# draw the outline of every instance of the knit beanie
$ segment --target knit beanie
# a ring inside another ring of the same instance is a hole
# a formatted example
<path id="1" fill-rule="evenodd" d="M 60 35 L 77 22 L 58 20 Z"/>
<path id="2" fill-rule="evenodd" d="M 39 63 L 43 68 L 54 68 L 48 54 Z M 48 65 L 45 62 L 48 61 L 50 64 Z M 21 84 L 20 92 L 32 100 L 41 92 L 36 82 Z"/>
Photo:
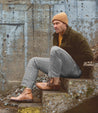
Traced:
<path id="1" fill-rule="evenodd" d="M 55 20 L 58 20 L 68 25 L 68 18 L 65 12 L 62 12 L 58 14 L 53 17 L 52 22 Z"/>

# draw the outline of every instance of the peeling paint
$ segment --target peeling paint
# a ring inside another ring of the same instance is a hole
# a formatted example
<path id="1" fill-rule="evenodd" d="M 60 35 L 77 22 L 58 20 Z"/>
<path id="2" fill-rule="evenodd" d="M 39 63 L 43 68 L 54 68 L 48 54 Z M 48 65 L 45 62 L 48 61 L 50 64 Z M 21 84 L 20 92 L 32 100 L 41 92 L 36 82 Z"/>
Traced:
<path id="1" fill-rule="evenodd" d="M 9 80 L 10 79 L 14 78 L 13 75 L 14 73 L 17 74 L 17 70 L 19 70 L 18 73 L 22 73 L 23 73 L 23 68 L 25 67 L 24 62 L 27 63 L 27 28 L 28 18 L 25 16 L 27 16 L 25 13 L 26 8 L 23 12 L 25 5 L 21 11 L 19 9 L 19 5 L 0 5 L 0 23 L 0 83 L 3 85 L 1 86 L 4 91 L 4 88 L 5 82 Z M 22 61 L 19 63 L 21 64 L 20 67 L 21 65 L 20 71 L 17 66 L 16 64 L 15 68 L 17 69 L 14 69 L 14 67 L 10 67 L 15 64 L 15 61 L 20 61 L 18 60 Z M 18 10 L 14 10 L 16 9 L 17 6 L 18 8 Z M 23 74 L 21 76 L 22 78 Z M 20 7 L 22 6 L 21 4 Z M 10 74 L 13 73 L 12 75 Z M 20 43 L 19 41 L 20 39 Z M 22 59 L 19 59 L 20 58 Z M 17 79 L 17 76 L 16 77 Z"/>
<path id="2" fill-rule="evenodd" d="M 82 33 L 88 40 L 89 41 L 90 41 L 95 38 L 95 32 L 97 31 L 96 28 L 96 12 L 97 8 L 96 10 L 97 5 L 96 4 L 96 0 L 82 0 L 84 1 L 80 0 L 73 0 L 75 1 L 69 0 L 55 0 L 57 1 L 50 0 L 52 1 L 44 0 L 31 0 L 32 5 L 33 4 L 35 4 L 39 5 L 39 9 L 38 7 L 36 14 L 37 12 L 36 16 L 37 15 L 39 21 L 38 22 L 36 26 L 36 29 L 40 29 L 40 24 L 42 20 L 41 19 L 40 13 L 42 13 L 42 5 L 45 5 L 46 4 L 51 6 L 52 12 L 52 16 L 58 13 L 63 11 L 67 13 L 69 21 L 69 25 L 73 27 L 72 28 L 80 32 L 82 32 Z M 44 10 L 46 10 L 45 8 Z M 41 30 L 43 30 L 42 28 Z"/>
<path id="3" fill-rule="evenodd" d="M 7 25 L 2 25 L 4 24 L 0 25 L 1 26 L 3 27 L 1 28 L 5 30 L 1 33 L 4 35 L 0 36 L 1 41 L 0 39 L 1 42 L 0 47 L 0 54 L 2 54 L 3 46 L 5 42 L 6 44 L 6 48 L 4 52 L 7 54 L 5 55 L 12 55 L 14 47 L 13 49 L 11 46 L 11 45 L 17 41 L 20 37 L 18 37 L 19 35 L 23 30 L 22 31 L 22 26 L 18 25 L 19 24 L 15 25 L 9 25 L 11 24 Z"/>

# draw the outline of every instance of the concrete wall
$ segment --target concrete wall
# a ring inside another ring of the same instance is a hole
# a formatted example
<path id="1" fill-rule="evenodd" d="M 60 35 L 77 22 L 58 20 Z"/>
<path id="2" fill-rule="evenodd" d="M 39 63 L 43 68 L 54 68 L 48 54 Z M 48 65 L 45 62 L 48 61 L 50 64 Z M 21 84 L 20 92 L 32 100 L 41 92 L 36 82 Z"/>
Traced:
<path id="1" fill-rule="evenodd" d="M 7 2 L 7 1 L 0 4 L 0 81 L 1 85 L 0 89 L 5 90 L 5 89 L 9 82 L 14 83 L 21 80 L 23 76 L 25 68 L 27 64 L 27 58 L 28 54 L 33 53 L 29 51 L 28 52 L 29 48 L 34 48 L 33 47 L 33 43 L 32 36 L 33 35 L 32 30 L 32 10 L 31 5 L 33 5 L 29 3 L 29 4 L 22 2 L 17 3 Z M 28 45 L 28 40 L 29 42 L 30 47 Z"/>
<path id="2" fill-rule="evenodd" d="M 22 79 L 28 60 L 34 56 L 48 57 L 49 55 L 50 49 L 52 45 L 52 34 L 54 31 L 51 22 L 52 17 L 59 12 L 65 11 L 67 13 L 69 20 L 69 25 L 76 30 L 83 33 L 83 34 L 87 39 L 90 44 L 91 45 L 95 45 L 98 41 L 97 27 L 98 23 L 98 19 L 97 14 L 98 14 L 98 10 L 97 5 L 98 7 L 98 1 L 96 0 L 54 0 L 4 0 L 0 0 L 0 89 L 5 91 L 7 89 L 11 86 L 7 85 L 10 83 L 14 84 L 16 83 L 20 83 Z"/>

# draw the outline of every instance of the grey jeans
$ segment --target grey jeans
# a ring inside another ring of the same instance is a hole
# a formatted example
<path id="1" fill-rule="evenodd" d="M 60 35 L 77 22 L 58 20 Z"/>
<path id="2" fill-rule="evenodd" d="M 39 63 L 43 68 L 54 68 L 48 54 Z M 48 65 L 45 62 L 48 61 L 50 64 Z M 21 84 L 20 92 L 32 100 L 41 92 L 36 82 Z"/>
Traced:
<path id="1" fill-rule="evenodd" d="M 57 46 L 53 46 L 51 49 L 50 54 L 50 58 L 32 57 L 34 58 L 30 59 L 25 72 L 22 83 L 22 86 L 27 86 L 25 87 L 31 88 L 33 87 L 38 75 L 38 70 L 40 70 L 45 73 L 48 74 L 49 77 L 63 77 L 67 78 L 65 77 L 74 78 L 79 77 L 81 75 L 81 71 L 79 67 L 75 62 L 71 56 L 64 50 L 61 48 Z"/>

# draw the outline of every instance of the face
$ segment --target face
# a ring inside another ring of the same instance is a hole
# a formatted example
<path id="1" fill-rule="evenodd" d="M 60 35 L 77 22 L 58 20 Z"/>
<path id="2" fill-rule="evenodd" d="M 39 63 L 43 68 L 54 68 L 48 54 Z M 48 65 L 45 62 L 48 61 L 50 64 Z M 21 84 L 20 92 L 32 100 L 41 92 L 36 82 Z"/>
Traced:
<path id="1" fill-rule="evenodd" d="M 63 22 L 56 20 L 54 20 L 53 23 L 54 28 L 56 33 L 58 33 L 62 34 L 66 31 L 67 27 L 66 24 L 63 23 Z"/>

